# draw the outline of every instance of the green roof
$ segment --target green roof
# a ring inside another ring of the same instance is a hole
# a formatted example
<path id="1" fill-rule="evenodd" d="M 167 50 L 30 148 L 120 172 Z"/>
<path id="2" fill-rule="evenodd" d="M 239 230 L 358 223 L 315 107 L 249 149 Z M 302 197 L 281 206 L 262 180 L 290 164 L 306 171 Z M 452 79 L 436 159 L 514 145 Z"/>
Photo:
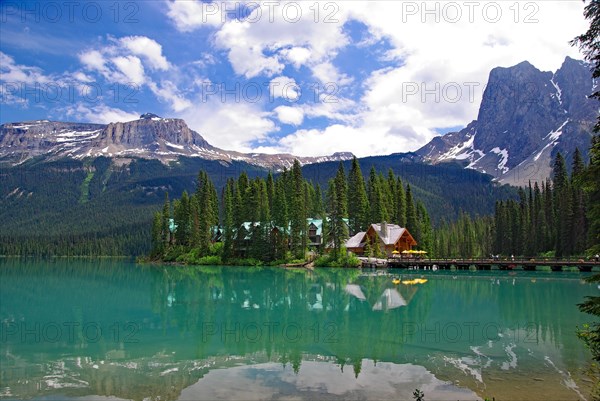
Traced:
<path id="1" fill-rule="evenodd" d="M 315 226 L 317 230 L 316 233 L 316 235 L 322 235 L 322 231 L 323 221 L 322 219 L 318 219 L 308 218 L 307 221 L 307 223 L 309 227 L 309 230 L 311 224 Z"/>

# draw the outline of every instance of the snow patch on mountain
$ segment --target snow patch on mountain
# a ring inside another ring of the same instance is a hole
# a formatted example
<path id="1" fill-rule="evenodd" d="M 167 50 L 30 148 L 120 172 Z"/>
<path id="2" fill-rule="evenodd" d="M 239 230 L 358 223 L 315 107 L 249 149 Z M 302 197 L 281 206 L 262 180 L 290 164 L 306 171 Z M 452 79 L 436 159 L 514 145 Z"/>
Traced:
<path id="1" fill-rule="evenodd" d="M 329 156 L 309 157 L 297 157 L 290 154 L 281 154 L 275 155 L 254 153 L 248 154 L 220 149 L 212 146 L 199 134 L 188 127 L 184 120 L 178 119 L 163 118 L 151 113 L 145 113 L 137 120 L 113 123 L 107 125 L 83 123 L 55 122 L 44 120 L 6 124 L 0 125 L 0 158 L 10 158 L 11 163 L 21 163 L 33 157 L 44 156 L 52 160 L 67 157 L 79 159 L 90 157 L 113 157 L 123 159 L 126 163 L 133 157 L 159 160 L 164 163 L 169 163 L 181 157 L 195 157 L 227 163 L 238 161 L 276 171 L 291 167 L 296 159 L 303 165 L 327 161 L 349 160 L 354 156 L 350 153 L 337 153 Z"/>
<path id="2" fill-rule="evenodd" d="M 500 156 L 501 158 L 499 162 L 497 167 L 499 171 L 500 171 L 504 174 L 508 172 L 510 170 L 509 169 L 506 165 L 508 161 L 509 157 L 508 151 L 505 149 L 500 149 L 499 147 L 495 147 L 490 151 Z"/>
<path id="3" fill-rule="evenodd" d="M 548 133 L 544 139 L 545 142 L 547 142 L 543 148 L 534 156 L 533 161 L 537 161 L 544 152 L 550 147 L 554 147 L 558 142 L 562 134 L 562 132 L 565 126 L 569 121 L 568 118 L 559 128 L 555 130 Z"/>
<path id="4" fill-rule="evenodd" d="M 445 154 L 441 156 L 440 160 L 449 159 L 464 160 L 469 158 L 474 150 L 473 146 L 475 135 L 474 135 L 466 141 L 457 145 L 452 148 Z"/>
<path id="5" fill-rule="evenodd" d="M 550 81 L 556 90 L 556 94 L 555 95 L 560 105 L 561 104 L 562 106 L 562 91 L 558 84 L 554 81 L 554 75 Z"/>

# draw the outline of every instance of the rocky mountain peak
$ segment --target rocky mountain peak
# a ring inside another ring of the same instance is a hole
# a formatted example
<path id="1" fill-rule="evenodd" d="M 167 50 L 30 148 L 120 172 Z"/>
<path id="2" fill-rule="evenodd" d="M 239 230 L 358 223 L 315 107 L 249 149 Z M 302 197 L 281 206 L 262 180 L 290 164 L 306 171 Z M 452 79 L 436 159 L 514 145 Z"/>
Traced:
<path id="1" fill-rule="evenodd" d="M 152 114 L 146 113 L 141 119 L 127 122 L 110 123 L 94 143 L 95 147 L 103 147 L 113 145 L 123 145 L 129 148 L 147 148 L 153 151 L 157 150 L 163 145 L 167 146 L 172 145 L 195 145 L 204 148 L 212 148 L 212 146 L 199 134 L 189 128 L 183 119 L 164 119 Z"/>
<path id="2" fill-rule="evenodd" d="M 185 120 L 173 118 L 163 118 L 152 113 L 144 113 L 138 120 L 111 123 L 107 125 L 63 122 L 52 122 L 44 120 L 21 123 L 8 123 L 0 126 L 0 158 L 16 164 L 33 157 L 44 156 L 51 160 L 66 157 L 77 158 L 98 157 L 102 156 L 126 161 L 135 158 L 157 159 L 165 163 L 174 161 L 181 157 L 197 157 L 209 160 L 217 160 L 227 163 L 238 161 L 274 170 L 292 167 L 294 159 L 298 159 L 302 165 L 324 161 L 348 160 L 354 156 L 350 153 L 337 153 L 330 156 L 308 157 L 298 157 L 288 154 L 275 155 L 263 154 L 248 154 L 220 149 L 211 145 L 197 132 L 189 128 Z"/>
<path id="3" fill-rule="evenodd" d="M 466 160 L 466 167 L 493 175 L 499 181 L 516 184 L 526 184 L 530 180 L 539 182 L 550 175 L 550 162 L 558 150 L 568 157 L 578 147 L 585 155 L 590 142 L 591 128 L 598 109 L 598 102 L 587 98 L 594 86 L 590 68 L 583 62 L 567 57 L 559 70 L 554 73 L 541 71 L 526 61 L 507 68 L 502 67 L 494 68 L 490 73 L 488 83 L 484 92 L 477 119 L 468 125 L 465 129 L 436 138 L 416 152 L 426 160 L 433 163 L 448 160 Z"/>
<path id="4" fill-rule="evenodd" d="M 151 113 L 145 113 L 140 116 L 140 119 L 155 119 L 159 120 L 163 118 L 155 114 Z"/>

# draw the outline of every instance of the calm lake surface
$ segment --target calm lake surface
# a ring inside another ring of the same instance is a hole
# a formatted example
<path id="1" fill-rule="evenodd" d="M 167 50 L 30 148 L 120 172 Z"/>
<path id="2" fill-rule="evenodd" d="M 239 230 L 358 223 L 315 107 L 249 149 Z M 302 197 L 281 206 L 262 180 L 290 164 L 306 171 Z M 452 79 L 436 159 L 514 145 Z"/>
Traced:
<path id="1" fill-rule="evenodd" d="M 9 399 L 249 400 L 254 399 L 295 400 L 350 400 L 355 399 L 410 400 L 416 387 L 424 391 L 426 400 L 475 400 L 493 396 L 498 400 L 587 400 L 591 383 L 584 372 L 591 355 L 575 335 L 575 329 L 593 318 L 576 310 L 585 295 L 598 295 L 598 286 L 582 282 L 586 274 L 539 272 L 433 272 L 389 271 L 389 276 L 370 271 L 327 269 L 313 272 L 265 268 L 142 266 L 115 260 L 87 261 L 0 259 L 0 398 Z M 405 283 L 392 284 L 395 275 Z"/>

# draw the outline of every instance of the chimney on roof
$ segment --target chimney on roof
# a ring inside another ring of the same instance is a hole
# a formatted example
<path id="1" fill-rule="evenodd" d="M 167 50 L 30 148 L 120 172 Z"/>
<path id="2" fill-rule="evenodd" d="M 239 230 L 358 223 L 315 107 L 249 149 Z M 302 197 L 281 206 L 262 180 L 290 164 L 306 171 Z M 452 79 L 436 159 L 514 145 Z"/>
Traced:
<path id="1" fill-rule="evenodd" d="M 386 221 L 383 221 L 381 224 L 381 233 L 383 237 L 387 236 L 387 225 Z"/>

